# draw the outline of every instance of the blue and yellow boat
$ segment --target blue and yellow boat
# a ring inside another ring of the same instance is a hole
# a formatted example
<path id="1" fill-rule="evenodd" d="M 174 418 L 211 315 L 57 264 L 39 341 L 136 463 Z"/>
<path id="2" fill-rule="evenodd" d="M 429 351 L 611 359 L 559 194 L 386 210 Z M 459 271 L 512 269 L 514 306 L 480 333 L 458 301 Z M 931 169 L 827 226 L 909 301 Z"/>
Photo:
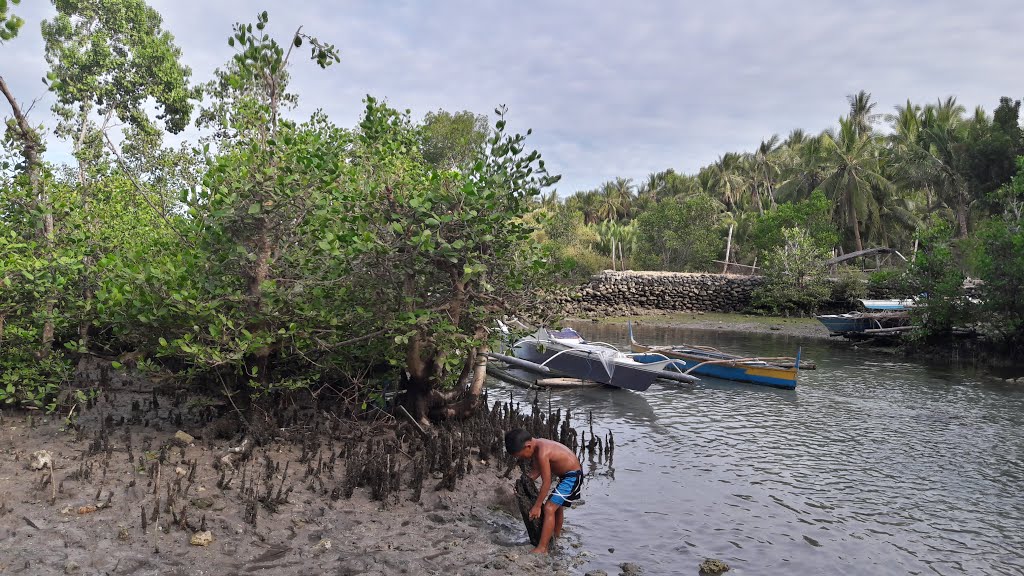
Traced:
<path id="1" fill-rule="evenodd" d="M 744 357 L 726 353 L 711 347 L 686 345 L 664 346 L 647 346 L 634 341 L 631 326 L 629 332 L 632 358 L 640 362 L 651 363 L 667 360 L 676 360 L 671 367 L 686 374 L 705 376 L 785 389 L 795 389 L 800 368 L 813 370 L 814 364 L 801 366 L 799 350 L 796 357 L 774 357 L 768 358 Z"/>

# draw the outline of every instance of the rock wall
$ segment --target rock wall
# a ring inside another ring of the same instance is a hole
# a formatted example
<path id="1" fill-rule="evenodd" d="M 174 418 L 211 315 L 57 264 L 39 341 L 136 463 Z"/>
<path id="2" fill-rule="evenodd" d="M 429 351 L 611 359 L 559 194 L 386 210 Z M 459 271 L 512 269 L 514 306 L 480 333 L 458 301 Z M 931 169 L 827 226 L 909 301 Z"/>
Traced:
<path id="1" fill-rule="evenodd" d="M 575 293 L 557 298 L 557 303 L 566 315 L 582 317 L 629 314 L 657 311 L 736 312 L 745 309 L 750 301 L 752 291 L 763 282 L 762 277 L 697 273 L 606 271 L 595 276 Z"/>

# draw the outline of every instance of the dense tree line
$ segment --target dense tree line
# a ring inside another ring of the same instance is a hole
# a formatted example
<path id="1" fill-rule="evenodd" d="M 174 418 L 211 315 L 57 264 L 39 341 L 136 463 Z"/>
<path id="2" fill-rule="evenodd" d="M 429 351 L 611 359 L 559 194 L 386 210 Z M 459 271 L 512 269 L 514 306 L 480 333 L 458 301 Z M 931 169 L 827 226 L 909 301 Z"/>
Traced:
<path id="1" fill-rule="evenodd" d="M 236 401 L 294 389 L 366 410 L 399 389 L 408 408 L 420 420 L 453 416 L 474 408 L 480 397 L 493 318 L 520 308 L 545 280 L 543 253 L 526 218 L 537 198 L 556 181 L 522 135 L 507 133 L 502 107 L 492 127 L 484 116 L 439 111 L 418 122 L 369 95 L 358 127 L 339 127 L 320 111 L 303 120 L 291 115 L 299 96 L 289 91 L 289 71 L 300 64 L 327 68 L 341 58 L 338 49 L 300 30 L 279 43 L 265 11 L 253 23 L 237 24 L 227 42 L 235 54 L 206 82 L 196 86 L 159 14 L 141 0 L 55 0 L 56 16 L 41 24 L 57 126 L 33 126 L 26 109 L 0 78 L 13 117 L 6 130 L 0 175 L 0 402 L 54 409 L 79 357 L 92 354 L 212 387 Z M 62 138 L 72 145 L 74 165 L 55 165 L 41 160 L 47 138 Z M 164 134 L 179 132 L 195 121 L 201 139 L 174 149 L 163 144 Z M 4 51 L 26 30 L 3 3 Z"/>
<path id="2" fill-rule="evenodd" d="M 543 209 L 552 215 L 547 231 L 568 224 L 592 231 L 556 248 L 563 272 L 582 277 L 606 267 L 687 271 L 725 271 L 725 262 L 742 264 L 772 279 L 774 284 L 757 296 L 756 306 L 775 313 L 811 313 L 828 301 L 864 294 L 868 279 L 881 290 L 930 295 L 929 313 L 919 311 L 920 339 L 933 342 L 947 337 L 954 328 L 973 327 L 995 335 L 994 342 L 1016 353 L 1024 341 L 1018 320 L 1022 305 L 1008 297 L 1008 290 L 1022 287 L 1014 247 L 1021 243 L 1021 158 L 1024 148 L 1019 101 L 1003 96 L 990 115 L 980 107 L 970 113 L 951 96 L 923 106 L 908 101 L 883 115 L 866 91 L 848 97 L 848 110 L 835 127 L 815 135 L 796 129 L 784 139 L 772 135 L 750 153 L 727 152 L 695 174 L 680 174 L 671 169 L 651 174 L 640 183 L 618 177 L 595 189 L 576 192 L 560 202 L 546 201 Z M 902 270 L 877 272 L 870 278 L 859 278 L 853 269 L 826 270 L 823 262 L 831 257 L 877 247 L 892 248 L 913 262 Z M 964 285 L 968 277 L 981 279 L 983 298 L 966 297 Z"/>
<path id="3" fill-rule="evenodd" d="M 784 139 L 772 135 L 750 153 L 724 153 L 716 162 L 689 176 L 670 170 L 651 174 L 639 184 L 619 177 L 595 189 L 577 192 L 565 198 L 564 208 L 577 212 L 585 224 L 597 226 L 610 221 L 625 227 L 650 210 L 663 210 L 664 204 L 704 195 L 716 204 L 719 218 L 702 226 L 723 240 L 717 259 L 724 258 L 725 231 L 732 225 L 735 231 L 729 260 L 751 264 L 764 249 L 763 240 L 756 234 L 761 217 L 782 205 L 803 202 L 819 190 L 829 202 L 829 216 L 839 235 L 828 248 L 839 254 L 885 245 L 911 254 L 916 236 L 932 217 L 953 223 L 957 238 L 966 238 L 986 221 L 1001 215 L 1005 207 L 994 195 L 1016 173 L 1015 159 L 1024 152 L 1024 140 L 1019 120 L 1020 101 L 1002 97 L 991 115 L 979 107 L 970 114 L 952 97 L 921 106 L 908 101 L 888 114 L 879 113 L 869 94 L 863 91 L 849 97 L 849 108 L 836 127 L 813 136 L 797 128 Z M 679 269 L 714 269 L 709 259 L 675 259 L 667 265 Z M 629 248 L 647 249 L 642 242 Z"/>
<path id="4" fill-rule="evenodd" d="M 215 388 L 235 401 L 294 390 L 368 411 L 396 391 L 417 419 L 452 417 L 478 404 L 494 318 L 537 308 L 537 294 L 557 280 L 572 282 L 604 267 L 699 271 L 722 271 L 721 261 L 758 265 L 772 282 L 757 304 L 776 313 L 807 312 L 836 292 L 823 289 L 825 256 L 875 246 L 893 247 L 914 258 L 908 272 L 874 277 L 875 284 L 930 297 L 921 338 L 935 340 L 968 323 L 981 327 L 1012 351 L 1024 344 L 1024 303 L 1018 302 L 1024 271 L 1021 219 L 1024 189 L 1019 103 L 1004 97 L 993 113 L 968 113 L 951 98 L 923 106 L 909 103 L 881 116 L 867 93 L 855 94 L 838 126 L 815 136 L 796 130 L 783 140 L 772 136 L 751 153 L 728 153 L 692 176 L 666 169 L 637 184 L 623 177 L 559 201 L 543 161 L 521 135 L 507 133 L 503 107 L 491 119 L 471 112 L 430 112 L 420 122 L 369 95 L 358 126 L 338 127 L 321 111 L 305 119 L 293 116 L 299 96 L 289 90 L 290 69 L 300 65 L 328 68 L 342 56 L 339 50 L 300 29 L 290 36 L 272 32 L 268 13 L 235 27 L 226 41 L 234 53 L 207 81 L 196 84 L 160 14 L 141 0 L 54 0 L 56 16 L 40 24 L 56 125 L 34 125 L 30 110 L 0 76 L 0 90 L 10 111 L 0 155 L 0 403 L 55 409 L 80 357 L 98 356 Z M 29 29 L 15 13 L 19 2 L 0 0 L 0 50 L 10 50 Z M 67 141 L 74 157 L 68 165 L 43 161 L 46 144 L 54 139 Z M 171 148 L 163 139 L 193 126 L 199 139 Z M 969 274 L 984 280 L 981 297 L 966 297 L 963 280 Z M 857 294 L 859 280 L 839 283 Z"/>

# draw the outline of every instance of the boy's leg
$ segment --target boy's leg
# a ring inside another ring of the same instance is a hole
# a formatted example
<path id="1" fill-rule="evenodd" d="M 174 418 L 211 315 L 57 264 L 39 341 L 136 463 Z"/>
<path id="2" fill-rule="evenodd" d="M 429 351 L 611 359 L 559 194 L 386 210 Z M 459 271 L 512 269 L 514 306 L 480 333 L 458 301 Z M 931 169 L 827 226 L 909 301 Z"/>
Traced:
<path id="1" fill-rule="evenodd" d="M 564 516 L 564 506 L 558 506 L 555 517 L 555 524 L 553 534 L 553 538 L 559 538 L 561 533 L 563 524 Z"/>
<path id="2" fill-rule="evenodd" d="M 532 551 L 532 553 L 547 553 L 548 549 L 554 530 L 557 511 L 560 507 L 549 501 L 544 504 L 544 517 L 542 529 L 538 544 Z"/>

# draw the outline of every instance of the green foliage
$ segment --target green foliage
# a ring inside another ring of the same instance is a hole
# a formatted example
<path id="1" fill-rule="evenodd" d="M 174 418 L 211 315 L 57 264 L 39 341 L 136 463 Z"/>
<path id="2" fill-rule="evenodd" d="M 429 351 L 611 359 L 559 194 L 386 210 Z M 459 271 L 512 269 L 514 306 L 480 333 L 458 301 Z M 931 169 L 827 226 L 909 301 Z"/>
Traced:
<path id="1" fill-rule="evenodd" d="M 903 269 L 879 269 L 868 274 L 867 293 L 874 298 L 904 298 L 911 294 L 907 274 Z"/>
<path id="2" fill-rule="evenodd" d="M 441 110 L 441 111 L 426 113 L 420 133 L 422 137 L 422 152 L 424 160 L 438 170 L 465 169 L 478 158 L 486 142 L 489 130 L 487 117 L 466 111 L 462 111 L 454 114 Z"/>
<path id="3" fill-rule="evenodd" d="M 1018 223 L 1024 220 L 1024 156 L 1019 156 L 1016 160 L 1017 172 L 1010 181 L 989 195 L 989 200 L 996 208 L 994 212 L 1006 221 L 1012 223 Z"/>
<path id="4" fill-rule="evenodd" d="M 0 43 L 11 40 L 16 37 L 21 27 L 24 23 L 23 19 L 10 12 L 10 7 L 8 2 L 16 6 L 20 3 L 20 0 L 0 0 Z"/>
<path id="5" fill-rule="evenodd" d="M 659 203 L 639 215 L 635 221 L 636 231 L 636 245 L 634 251 L 635 268 L 649 270 L 694 271 L 707 271 L 714 268 L 713 261 L 722 254 L 724 249 L 719 227 L 715 224 L 718 218 L 718 206 L 708 195 L 697 195 Z"/>
<path id="6" fill-rule="evenodd" d="M 51 260 L 35 241 L 23 239 L 5 219 L 0 218 L 0 403 L 52 409 L 51 403 L 60 386 L 70 380 L 71 364 L 62 354 L 49 354 L 50 350 L 40 349 L 43 327 L 47 320 L 56 323 L 58 330 L 63 325 L 62 318 L 47 314 L 46 303 L 56 301 L 75 276 L 77 260 L 63 255 Z"/>
<path id="7" fill-rule="evenodd" d="M 911 309 L 912 320 L 920 329 L 913 331 L 913 337 L 931 344 L 942 341 L 950 335 L 954 327 L 962 327 L 972 322 L 971 304 L 965 296 L 963 285 L 965 277 L 960 269 L 953 250 L 953 229 L 950 223 L 939 221 L 922 231 L 920 237 L 920 247 L 908 271 L 909 286 L 913 294 L 920 294 L 917 306 Z"/>
<path id="8" fill-rule="evenodd" d="M 407 117 L 368 97 L 355 161 L 363 187 L 369 191 L 359 212 L 365 214 L 379 249 L 367 253 L 363 270 L 371 272 L 367 280 L 373 291 L 375 317 L 391 323 L 396 342 L 404 345 L 404 365 L 414 379 L 427 379 L 437 385 L 450 385 L 467 358 L 464 353 L 479 344 L 479 332 L 501 314 L 513 313 L 529 298 L 529 286 L 535 285 L 544 269 L 543 254 L 532 237 L 534 230 L 524 219 L 543 190 L 558 180 L 548 175 L 538 152 L 526 152 L 524 136 L 505 133 L 504 108 L 495 111 L 499 118 L 482 154 L 467 171 L 437 171 L 416 154 L 418 135 Z"/>
<path id="9" fill-rule="evenodd" d="M 762 274 L 765 282 L 752 293 L 752 304 L 755 308 L 768 311 L 773 314 L 815 313 L 820 305 L 830 297 L 830 289 L 827 277 L 827 270 L 824 263 L 828 256 L 828 252 L 817 245 L 808 233 L 799 228 L 788 228 L 783 231 L 785 243 L 771 252 L 765 260 Z"/>
<path id="10" fill-rule="evenodd" d="M 169 232 L 100 262 L 106 280 L 97 294 L 97 302 L 118 340 L 185 368 L 184 376 L 199 379 L 215 378 L 231 389 L 243 388 L 259 394 L 339 381 L 360 385 L 366 399 L 380 394 L 381 370 L 422 376 L 429 386 L 451 386 L 495 317 L 521 307 L 544 268 L 543 254 L 532 238 L 534 230 L 524 219 L 542 190 L 558 179 L 547 175 L 538 153 L 525 151 L 523 136 L 505 134 L 504 109 L 483 151 L 461 170 L 437 170 L 419 154 L 423 133 L 404 115 L 370 96 L 357 131 L 340 130 L 319 113 L 302 125 L 285 118 L 280 111 L 294 101 L 286 99 L 288 53 L 266 34 L 239 24 L 231 41 L 242 50 L 220 74 L 210 119 L 220 124 L 200 187 L 181 196 L 188 213 L 174 218 Z M 255 28 L 262 31 L 268 19 L 261 14 Z"/>
<path id="11" fill-rule="evenodd" d="M 565 284 L 577 285 L 587 282 L 593 275 L 608 267 L 608 257 L 598 253 L 592 248 L 602 240 L 593 228 L 585 224 L 582 212 L 566 207 L 555 208 L 552 214 L 542 219 L 541 230 L 538 238 L 548 252 L 552 270 L 556 275 L 558 281 Z"/>
<path id="12" fill-rule="evenodd" d="M 760 252 L 766 253 L 784 244 L 786 240 L 783 232 L 788 228 L 799 227 L 805 231 L 816 245 L 823 249 L 828 250 L 839 243 L 839 236 L 836 228 L 832 221 L 832 204 L 819 189 L 805 200 L 781 203 L 777 207 L 758 216 L 747 238 L 749 243 Z"/>
<path id="13" fill-rule="evenodd" d="M 855 268 L 847 266 L 840 266 L 830 284 L 830 295 L 829 299 L 834 302 L 846 302 L 851 303 L 859 299 L 864 299 L 867 295 L 867 285 L 863 273 Z"/>
<path id="14" fill-rule="evenodd" d="M 338 375 L 338 364 L 324 353 L 348 335 L 337 328 L 349 317 L 343 280 L 349 268 L 340 247 L 349 245 L 345 224 L 354 220 L 349 208 L 345 154 L 352 137 L 319 114 L 303 125 L 280 118 L 287 52 L 265 33 L 250 34 L 251 25 L 237 25 L 231 41 L 241 48 L 232 61 L 235 65 L 219 76 L 226 86 L 239 87 L 220 102 L 229 134 L 247 137 L 218 139 L 216 154 L 209 154 L 200 187 L 193 186 L 198 170 L 193 156 L 181 151 L 168 151 L 141 135 L 126 146 L 127 162 L 141 164 L 149 184 L 162 194 L 177 187 L 185 213 L 174 209 L 169 198 L 157 196 L 146 236 L 105 255 L 97 264 L 101 275 L 95 306 L 118 343 L 183 366 L 186 378 L 215 378 L 235 389 L 251 384 L 256 392 L 305 387 L 324 373 Z M 314 62 L 321 64 L 323 45 L 312 40 Z M 268 21 L 261 13 L 256 28 L 263 31 Z"/>
<path id="15" fill-rule="evenodd" d="M 981 320 L 986 332 L 993 336 L 997 343 L 1016 355 L 1024 349 L 1024 265 L 1024 233 L 1019 219 L 1014 221 L 993 220 L 985 224 L 979 232 L 977 248 L 974 257 L 975 267 L 982 282 L 979 294 Z M 1019 183 L 1021 177 L 1019 172 L 1014 183 Z"/>
<path id="16" fill-rule="evenodd" d="M 178 133 L 187 126 L 197 92 L 187 85 L 192 70 L 180 64 L 181 50 L 175 45 L 173 36 L 162 27 L 162 17 L 142 0 L 54 0 L 58 14 L 51 20 L 42 22 L 42 32 L 46 47 L 46 59 L 51 68 L 46 78 L 60 105 L 79 106 L 84 115 L 94 103 L 100 115 L 115 114 L 121 121 L 137 127 L 152 128 L 144 107 L 147 98 L 152 97 L 161 110 L 159 115 L 169 132 Z"/>

